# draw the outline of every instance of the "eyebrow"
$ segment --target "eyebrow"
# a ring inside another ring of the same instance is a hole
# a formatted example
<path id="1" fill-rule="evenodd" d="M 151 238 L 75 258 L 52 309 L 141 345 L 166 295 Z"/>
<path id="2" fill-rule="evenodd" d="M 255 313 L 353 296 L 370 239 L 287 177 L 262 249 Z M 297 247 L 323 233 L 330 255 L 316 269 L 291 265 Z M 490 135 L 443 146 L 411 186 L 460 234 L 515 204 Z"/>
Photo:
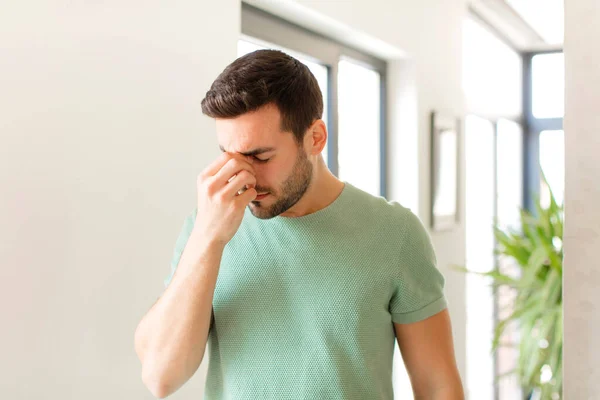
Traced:
<path id="1" fill-rule="evenodd" d="M 262 147 L 264 148 L 259 148 L 246 152 L 240 152 L 238 153 L 244 156 L 254 156 L 265 153 L 270 152 L 275 150 L 275 148 L 269 147 Z M 226 151 L 222 146 L 218 146 L 222 152 L 226 152 Z"/>

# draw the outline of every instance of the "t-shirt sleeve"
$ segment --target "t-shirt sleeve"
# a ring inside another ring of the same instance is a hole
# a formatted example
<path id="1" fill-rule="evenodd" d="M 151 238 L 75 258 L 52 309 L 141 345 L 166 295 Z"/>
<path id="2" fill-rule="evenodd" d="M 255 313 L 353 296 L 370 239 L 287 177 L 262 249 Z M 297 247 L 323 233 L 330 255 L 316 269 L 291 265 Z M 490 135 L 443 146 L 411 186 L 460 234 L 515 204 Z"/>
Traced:
<path id="1" fill-rule="evenodd" d="M 396 270 L 393 295 L 390 301 L 390 311 L 394 323 L 411 323 L 421 321 L 438 313 L 448 307 L 444 294 L 445 279 L 437 267 L 437 262 L 430 236 L 417 216 L 408 209 L 404 219 L 400 256 Z"/>
<path id="2" fill-rule="evenodd" d="M 165 289 L 169 285 L 173 277 L 177 267 L 182 254 L 188 241 L 193 229 L 196 217 L 197 211 L 198 210 L 194 210 L 191 214 L 186 217 L 181 228 L 179 235 L 175 243 L 172 256 L 169 275 L 165 278 L 164 283 Z"/>

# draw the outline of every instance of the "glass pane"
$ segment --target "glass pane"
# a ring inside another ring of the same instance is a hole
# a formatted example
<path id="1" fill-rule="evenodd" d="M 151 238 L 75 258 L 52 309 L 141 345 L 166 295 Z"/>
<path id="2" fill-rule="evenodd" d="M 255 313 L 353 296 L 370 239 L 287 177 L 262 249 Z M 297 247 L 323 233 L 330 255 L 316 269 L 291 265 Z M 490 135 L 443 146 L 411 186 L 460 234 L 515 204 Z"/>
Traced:
<path id="1" fill-rule="evenodd" d="M 380 195 L 380 77 L 378 72 L 347 60 L 339 61 L 338 84 L 339 121 L 338 150 L 339 177 L 357 187 L 377 196 Z"/>
<path id="2" fill-rule="evenodd" d="M 480 272 L 492 270 L 494 266 L 494 238 L 493 233 L 494 211 L 494 127 L 490 121 L 474 116 L 467 116 L 465 125 L 466 179 L 466 263 L 468 269 Z M 494 399 L 494 360 L 491 350 L 494 322 L 494 297 L 489 280 L 469 273 L 466 277 L 467 336 L 467 367 L 466 388 L 469 399 Z"/>
<path id="3" fill-rule="evenodd" d="M 518 229 L 520 224 L 520 211 L 522 207 L 523 193 L 523 132 L 521 126 L 512 120 L 500 119 L 497 125 L 497 170 L 496 174 L 497 184 L 497 224 L 504 229 L 509 228 Z M 517 367 L 519 353 L 517 349 L 506 346 L 500 346 L 497 352 L 497 360 L 498 374 L 503 375 Z M 516 375 L 509 375 L 498 382 L 499 396 L 500 400 L 508 400 L 522 398 L 520 386 Z M 502 287 L 497 290 L 498 318 L 503 319 L 507 317 L 512 310 L 510 306 L 514 299 L 514 292 Z M 511 259 L 498 257 L 498 266 L 501 271 L 510 275 L 515 275 L 518 270 Z M 518 327 L 513 324 L 507 327 L 502 339 L 502 343 L 518 343 Z"/>
<path id="4" fill-rule="evenodd" d="M 280 50 L 294 57 L 306 65 L 315 77 L 321 90 L 323 96 L 324 110 L 322 119 L 328 126 L 328 68 L 325 66 L 308 59 L 309 58 L 297 52 L 279 46 L 268 44 L 259 44 L 259 40 L 255 42 L 242 39 L 238 41 L 238 48 L 237 55 L 238 57 L 260 49 L 270 48 Z M 322 152 L 322 155 L 326 164 L 328 161 L 328 146 L 326 145 Z"/>
<path id="5" fill-rule="evenodd" d="M 510 6 L 536 31 L 547 43 L 554 44 L 559 44 L 563 43 L 564 31 L 564 0 L 507 0 Z"/>
<path id="6" fill-rule="evenodd" d="M 523 133 L 521 125 L 513 121 L 504 119 L 500 119 L 497 126 L 498 130 L 497 143 L 497 174 L 498 186 L 497 190 L 498 202 L 498 222 L 504 227 L 518 227 L 520 219 L 520 209 L 522 208 L 523 194 Z"/>
<path id="7" fill-rule="evenodd" d="M 557 130 L 555 131 L 544 131 L 540 133 L 540 141 L 539 145 L 540 159 L 540 163 L 541 169 L 545 176 L 558 204 L 562 204 L 564 200 L 565 159 L 564 150 L 564 130 Z M 549 188 L 541 181 L 540 200 L 543 207 L 549 206 L 550 202 L 550 197 Z"/>
<path id="8" fill-rule="evenodd" d="M 439 169 L 439 176 L 436 183 L 433 210 L 434 216 L 454 216 L 456 209 L 456 203 L 457 199 L 456 192 L 458 178 L 456 164 L 457 166 L 457 132 L 453 130 L 442 130 L 439 134 L 438 139 L 439 143 L 436 157 L 439 157 L 439 166 L 435 167 Z"/>
<path id="9" fill-rule="evenodd" d="M 564 115 L 564 82 L 565 78 L 564 67 L 564 53 L 554 53 L 552 54 L 542 54 L 534 56 L 532 60 L 532 109 L 534 117 L 539 118 L 562 118 Z"/>
<path id="10" fill-rule="evenodd" d="M 488 116 L 499 116 L 497 115 L 516 117 L 522 115 L 522 57 L 486 28 L 472 19 L 466 18 L 463 27 L 463 85 L 467 109 L 471 113 Z"/>

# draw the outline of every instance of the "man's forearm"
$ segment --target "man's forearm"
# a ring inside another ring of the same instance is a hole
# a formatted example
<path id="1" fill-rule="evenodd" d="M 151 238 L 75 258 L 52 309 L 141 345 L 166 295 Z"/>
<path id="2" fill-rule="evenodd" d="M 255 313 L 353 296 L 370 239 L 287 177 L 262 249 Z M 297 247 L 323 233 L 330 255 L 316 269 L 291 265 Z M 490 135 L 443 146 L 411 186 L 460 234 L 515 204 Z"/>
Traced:
<path id="1" fill-rule="evenodd" d="M 457 380 L 444 386 L 436 387 L 438 388 L 433 389 L 426 394 L 416 395 L 414 400 L 464 400 L 465 398 L 463 387 L 459 377 Z"/>
<path id="2" fill-rule="evenodd" d="M 214 292 L 223 250 L 223 244 L 207 243 L 199 232 L 193 231 L 183 252 L 178 266 L 170 284 L 163 294 L 138 325 L 135 336 L 136 351 L 142 363 L 142 379 L 155 396 L 162 398 L 174 392 L 193 375 L 202 361 L 209 332 Z"/>

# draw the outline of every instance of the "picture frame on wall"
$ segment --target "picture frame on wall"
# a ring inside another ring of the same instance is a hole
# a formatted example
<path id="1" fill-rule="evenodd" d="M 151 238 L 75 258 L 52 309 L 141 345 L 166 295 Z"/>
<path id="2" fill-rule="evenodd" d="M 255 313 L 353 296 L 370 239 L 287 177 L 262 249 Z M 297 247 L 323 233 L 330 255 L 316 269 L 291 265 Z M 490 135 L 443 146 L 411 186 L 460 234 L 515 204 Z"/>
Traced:
<path id="1" fill-rule="evenodd" d="M 459 204 L 459 149 L 461 120 L 451 115 L 433 111 L 431 115 L 431 162 L 430 175 L 431 189 L 430 214 L 431 228 L 435 231 L 444 231 L 451 230 L 457 225 L 459 218 L 458 208 Z"/>

